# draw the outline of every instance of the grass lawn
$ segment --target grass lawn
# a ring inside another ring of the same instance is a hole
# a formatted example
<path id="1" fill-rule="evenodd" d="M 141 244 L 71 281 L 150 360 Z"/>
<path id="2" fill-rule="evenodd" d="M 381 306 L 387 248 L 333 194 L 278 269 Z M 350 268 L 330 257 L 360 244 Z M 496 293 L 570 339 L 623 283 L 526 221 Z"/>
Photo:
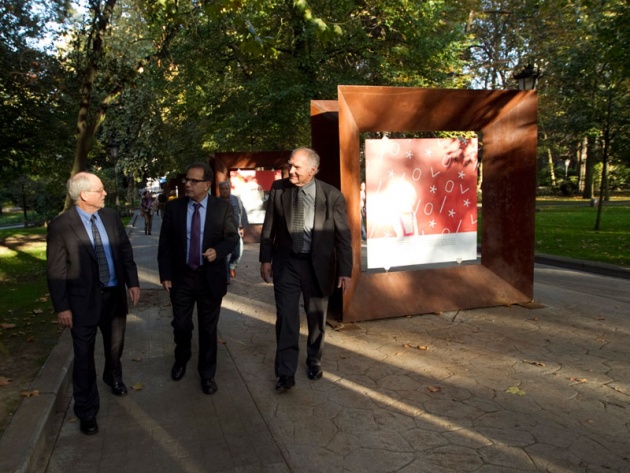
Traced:
<path id="1" fill-rule="evenodd" d="M 620 204 L 605 204 L 602 210 L 599 232 L 594 230 L 597 208 L 584 205 L 579 206 L 548 203 L 537 206 L 535 236 L 535 252 L 612 264 L 630 268 L 630 205 Z"/>

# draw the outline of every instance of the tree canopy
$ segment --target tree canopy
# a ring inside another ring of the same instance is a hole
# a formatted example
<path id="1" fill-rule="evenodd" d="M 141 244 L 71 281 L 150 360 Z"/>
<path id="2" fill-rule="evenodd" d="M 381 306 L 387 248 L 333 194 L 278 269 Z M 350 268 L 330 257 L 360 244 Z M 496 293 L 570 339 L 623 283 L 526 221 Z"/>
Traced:
<path id="1" fill-rule="evenodd" d="M 145 177 L 171 175 L 181 170 L 184 164 L 218 151 L 286 150 L 310 142 L 309 106 L 312 99 L 335 99 L 338 84 L 384 85 L 453 88 L 516 88 L 513 74 L 528 64 L 540 72 L 539 103 L 541 156 L 548 156 L 551 164 L 568 161 L 578 165 L 578 151 L 593 162 L 609 163 L 616 185 L 628 185 L 622 174 L 628 166 L 628 70 L 629 8 L 624 0 L 560 0 L 552 3 L 539 0 L 304 0 L 223 0 L 192 2 L 173 0 L 0 0 L 0 90 L 3 98 L 0 113 L 0 171 L 5 175 L 64 180 L 72 173 L 86 168 L 108 170 L 132 187 Z"/>

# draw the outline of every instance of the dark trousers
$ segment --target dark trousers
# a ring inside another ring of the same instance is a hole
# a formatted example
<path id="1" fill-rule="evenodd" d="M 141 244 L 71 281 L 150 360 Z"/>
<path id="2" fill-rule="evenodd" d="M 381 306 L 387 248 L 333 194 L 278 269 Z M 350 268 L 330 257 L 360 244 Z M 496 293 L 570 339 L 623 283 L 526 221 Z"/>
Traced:
<path id="1" fill-rule="evenodd" d="M 100 403 L 96 380 L 96 371 L 94 355 L 97 329 L 101 331 L 103 342 L 105 358 L 105 364 L 103 372 L 103 380 L 111 384 L 116 381 L 122 381 L 122 365 L 120 361 L 124 346 L 124 340 L 126 324 L 126 314 L 121 314 L 120 305 L 122 304 L 120 292 L 115 290 L 104 290 L 102 296 L 102 309 L 98 326 L 74 326 L 71 331 L 72 335 L 74 352 L 73 373 L 73 386 L 74 408 L 75 415 L 80 419 L 94 417 L 98 412 Z"/>
<path id="2" fill-rule="evenodd" d="M 217 329 L 220 312 L 221 299 L 214 299 L 209 296 L 207 282 L 201 269 L 196 271 L 186 269 L 181 281 L 173 285 L 170 294 L 171 301 L 173 308 L 173 317 L 172 326 L 174 330 L 175 354 L 176 362 L 185 365 L 190 359 L 192 355 L 192 333 L 194 329 L 193 314 L 195 304 L 197 305 L 198 337 L 199 344 L 198 371 L 202 380 L 214 378 L 216 372 L 217 356 Z"/>
<path id="3" fill-rule="evenodd" d="M 300 313 L 299 306 L 300 294 L 303 298 L 308 328 L 307 355 L 306 361 L 308 366 L 317 366 L 321 365 L 324 342 L 326 314 L 328 301 L 328 296 L 323 296 L 318 286 L 313 268 L 310 259 L 302 259 L 290 257 L 279 276 L 274 278 L 274 291 L 277 311 L 276 328 L 276 336 L 277 346 L 275 364 L 275 370 L 276 376 L 293 376 L 297 370 L 299 355 L 299 345 Z"/>

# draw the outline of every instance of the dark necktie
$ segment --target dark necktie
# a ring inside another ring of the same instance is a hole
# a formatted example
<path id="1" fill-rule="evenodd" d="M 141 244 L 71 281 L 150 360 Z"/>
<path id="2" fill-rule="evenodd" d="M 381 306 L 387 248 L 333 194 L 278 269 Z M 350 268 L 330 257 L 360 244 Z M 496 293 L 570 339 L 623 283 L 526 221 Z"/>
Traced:
<path id="1" fill-rule="evenodd" d="M 96 216 L 92 214 L 91 220 L 91 224 L 95 250 L 96 254 L 99 271 L 99 279 L 102 286 L 107 286 L 109 282 L 110 276 L 109 269 L 103 245 L 99 231 L 96 225 Z"/>
<path id="2" fill-rule="evenodd" d="M 304 245 L 304 194 L 301 188 L 295 188 L 295 196 L 293 200 L 292 211 L 292 225 L 291 229 L 292 239 L 292 251 L 295 253 L 301 253 Z"/>
<path id="3" fill-rule="evenodd" d="M 201 204 L 197 203 L 193 203 L 194 210 L 191 222 L 190 244 L 189 249 L 188 264 L 191 269 L 196 270 L 200 265 L 199 257 L 200 251 L 200 216 L 199 209 Z"/>

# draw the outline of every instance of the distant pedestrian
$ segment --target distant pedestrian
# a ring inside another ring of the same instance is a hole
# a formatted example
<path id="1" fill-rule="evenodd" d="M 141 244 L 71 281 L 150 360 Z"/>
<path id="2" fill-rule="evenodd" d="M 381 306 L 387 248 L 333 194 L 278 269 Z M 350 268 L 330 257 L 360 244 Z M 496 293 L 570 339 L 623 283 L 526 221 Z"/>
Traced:
<path id="1" fill-rule="evenodd" d="M 231 193 L 231 185 L 230 181 L 224 181 L 219 184 L 220 196 L 223 199 L 229 201 L 233 208 L 235 223 L 238 229 L 239 238 L 239 242 L 227 259 L 227 282 L 230 283 L 230 279 L 236 277 L 236 269 L 243 253 L 243 244 L 244 228 L 249 225 L 247 213 L 240 198 L 237 196 Z"/>
<path id="2" fill-rule="evenodd" d="M 142 216 L 144 220 L 144 231 L 145 235 L 151 235 L 152 230 L 153 210 L 153 198 L 149 191 L 145 191 L 141 200 L 140 208 Z"/>

